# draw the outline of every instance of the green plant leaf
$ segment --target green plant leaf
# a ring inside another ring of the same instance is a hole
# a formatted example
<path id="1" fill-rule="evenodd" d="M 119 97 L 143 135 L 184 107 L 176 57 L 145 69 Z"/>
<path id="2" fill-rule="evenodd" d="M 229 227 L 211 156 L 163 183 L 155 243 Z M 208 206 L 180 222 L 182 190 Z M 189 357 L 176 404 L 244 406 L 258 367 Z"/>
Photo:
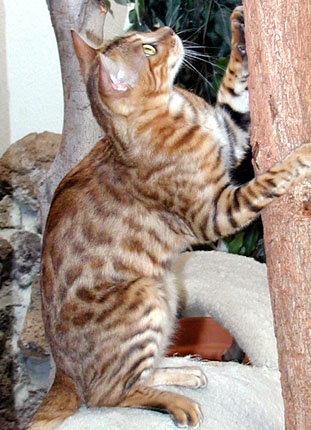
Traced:
<path id="1" fill-rule="evenodd" d="M 227 57 L 221 57 L 216 60 L 215 69 L 218 72 L 223 76 L 224 73 L 227 67 L 229 60 L 229 58 Z"/>
<path id="2" fill-rule="evenodd" d="M 259 231 L 257 226 L 255 224 L 250 231 L 245 234 L 244 247 L 245 245 L 245 255 L 250 256 L 255 251 L 257 244 L 259 236 Z"/>
<path id="3" fill-rule="evenodd" d="M 114 2 L 125 6 L 129 3 L 130 3 L 130 0 L 114 0 Z"/>
<path id="4" fill-rule="evenodd" d="M 266 257 L 264 243 L 264 239 L 262 238 L 261 237 L 258 241 L 256 249 L 253 255 L 253 257 L 257 260 L 261 262 L 265 262 L 266 261 Z"/>
<path id="5" fill-rule="evenodd" d="M 216 74 L 213 76 L 212 83 L 213 95 L 215 95 L 215 98 L 217 93 L 222 80 L 222 76 L 218 74 Z"/>
<path id="6" fill-rule="evenodd" d="M 113 17 L 113 12 L 111 6 L 111 2 L 110 0 L 106 0 L 105 3 L 106 7 L 108 11 L 108 13 L 110 13 Z"/>
<path id="7" fill-rule="evenodd" d="M 226 9 L 220 8 L 217 12 L 215 16 L 215 32 L 220 38 L 222 42 L 219 51 L 219 56 L 223 56 L 227 54 L 230 50 L 231 44 L 230 18 L 230 11 Z"/>
<path id="8" fill-rule="evenodd" d="M 240 252 L 243 245 L 244 232 L 242 231 L 240 232 L 239 232 L 234 236 L 230 236 L 229 238 L 225 238 L 224 240 L 227 246 L 230 253 L 237 254 Z"/>

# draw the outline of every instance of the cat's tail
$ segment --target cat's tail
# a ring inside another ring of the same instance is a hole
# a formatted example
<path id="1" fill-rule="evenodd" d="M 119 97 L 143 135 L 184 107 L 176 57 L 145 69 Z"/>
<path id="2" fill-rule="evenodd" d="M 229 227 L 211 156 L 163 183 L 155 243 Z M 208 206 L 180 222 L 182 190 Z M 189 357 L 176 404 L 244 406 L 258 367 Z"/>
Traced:
<path id="1" fill-rule="evenodd" d="M 77 387 L 74 381 L 63 372 L 57 369 L 56 373 L 54 383 L 37 411 L 28 425 L 26 425 L 25 430 L 54 430 L 68 417 L 74 414 L 74 412 L 78 409 L 82 402 L 82 401 L 77 391 Z"/>

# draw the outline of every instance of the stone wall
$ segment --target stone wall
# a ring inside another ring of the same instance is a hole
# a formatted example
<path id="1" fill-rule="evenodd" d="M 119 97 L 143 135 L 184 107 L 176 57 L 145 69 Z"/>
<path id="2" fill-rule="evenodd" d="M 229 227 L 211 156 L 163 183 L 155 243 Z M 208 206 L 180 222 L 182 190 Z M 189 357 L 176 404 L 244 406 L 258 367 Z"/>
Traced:
<path id="1" fill-rule="evenodd" d="M 46 132 L 39 134 L 30 134 L 10 147 L 0 160 L 0 329 L 0 429 L 22 429 L 40 402 L 48 387 L 48 378 L 50 362 L 49 355 L 44 338 L 40 310 L 40 295 L 38 285 L 41 243 L 41 227 L 38 198 L 39 186 L 54 159 L 61 141 L 61 135 Z"/>

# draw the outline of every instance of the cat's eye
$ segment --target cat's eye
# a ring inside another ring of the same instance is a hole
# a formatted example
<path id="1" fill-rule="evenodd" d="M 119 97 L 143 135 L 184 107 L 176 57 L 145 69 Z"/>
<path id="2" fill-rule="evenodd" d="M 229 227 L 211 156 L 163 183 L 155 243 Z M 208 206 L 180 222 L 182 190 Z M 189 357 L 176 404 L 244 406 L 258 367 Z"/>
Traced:
<path id="1" fill-rule="evenodd" d="M 146 56 L 152 56 L 156 54 L 157 52 L 156 48 L 152 45 L 146 44 L 143 45 L 143 50 Z"/>

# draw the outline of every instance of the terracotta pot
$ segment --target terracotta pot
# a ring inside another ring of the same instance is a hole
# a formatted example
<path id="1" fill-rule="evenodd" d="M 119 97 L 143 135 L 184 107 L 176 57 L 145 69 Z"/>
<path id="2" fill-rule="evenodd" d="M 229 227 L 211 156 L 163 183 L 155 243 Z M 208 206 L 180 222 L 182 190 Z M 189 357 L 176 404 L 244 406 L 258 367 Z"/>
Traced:
<path id="1" fill-rule="evenodd" d="M 176 355 L 180 356 L 193 355 L 197 355 L 204 359 L 216 361 L 222 361 L 222 356 L 225 351 L 229 349 L 233 341 L 233 339 L 229 332 L 219 325 L 214 319 L 206 317 L 194 317 L 192 318 L 183 318 L 178 321 L 178 326 L 173 340 L 173 344 L 169 347 L 167 355 L 169 356 Z M 246 357 L 243 362 L 248 362 L 248 358 Z"/>

